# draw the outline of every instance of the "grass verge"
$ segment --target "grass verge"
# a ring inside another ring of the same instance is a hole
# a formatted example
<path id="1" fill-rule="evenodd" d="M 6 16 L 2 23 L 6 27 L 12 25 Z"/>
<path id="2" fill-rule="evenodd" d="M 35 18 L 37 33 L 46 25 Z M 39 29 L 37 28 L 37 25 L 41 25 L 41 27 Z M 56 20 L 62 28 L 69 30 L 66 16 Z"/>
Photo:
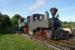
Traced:
<path id="1" fill-rule="evenodd" d="M 14 34 L 4 34 L 0 36 L 0 50 L 48 50 L 48 49 L 40 45 L 41 44 L 36 44 L 36 43 L 29 40 L 20 35 Z"/>

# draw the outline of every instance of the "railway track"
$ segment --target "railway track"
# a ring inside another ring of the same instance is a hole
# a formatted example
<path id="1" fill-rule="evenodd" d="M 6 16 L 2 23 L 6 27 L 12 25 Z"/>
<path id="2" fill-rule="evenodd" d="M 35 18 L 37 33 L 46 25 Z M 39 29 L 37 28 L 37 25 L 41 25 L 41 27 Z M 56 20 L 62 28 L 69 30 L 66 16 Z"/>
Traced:
<path id="1" fill-rule="evenodd" d="M 74 46 L 72 45 L 67 44 L 59 41 L 49 40 L 51 39 L 45 39 L 33 37 L 29 36 L 30 35 L 23 34 L 23 36 L 27 37 L 27 38 L 40 43 L 42 44 L 48 48 L 53 48 L 55 50 L 75 50 Z"/>
<path id="2" fill-rule="evenodd" d="M 75 45 L 71 45 L 70 43 L 66 42 L 66 43 L 59 41 L 48 40 L 51 42 L 64 48 L 64 50 L 75 50 Z"/>
<path id="3" fill-rule="evenodd" d="M 51 49 L 49 48 L 53 48 L 53 50 L 61 50 L 61 49 L 56 47 L 52 45 L 50 45 L 46 43 L 45 42 L 40 40 L 33 37 L 28 36 L 30 35 L 23 34 L 24 37 L 29 39 L 33 41 L 37 41 L 36 42 L 41 44 L 45 46 L 45 47 Z"/>
<path id="4" fill-rule="evenodd" d="M 46 43 L 53 45 L 60 48 L 64 50 L 75 50 L 75 45 L 71 44 L 73 42 L 69 43 L 68 41 L 56 41 L 48 39 L 46 39 L 47 42 Z"/>
<path id="5" fill-rule="evenodd" d="M 65 45 L 61 45 L 59 42 L 48 39 L 45 40 L 44 38 L 44 40 L 38 39 L 39 40 L 43 42 L 52 46 L 53 46 L 54 49 L 57 50 L 55 49 L 60 50 L 69 50 L 71 49 L 63 46 Z"/>

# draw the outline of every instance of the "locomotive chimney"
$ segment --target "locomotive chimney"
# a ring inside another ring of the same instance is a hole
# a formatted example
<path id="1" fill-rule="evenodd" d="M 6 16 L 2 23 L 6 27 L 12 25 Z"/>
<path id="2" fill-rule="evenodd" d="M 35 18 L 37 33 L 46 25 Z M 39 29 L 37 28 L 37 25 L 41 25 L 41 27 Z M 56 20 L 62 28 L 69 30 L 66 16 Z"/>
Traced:
<path id="1" fill-rule="evenodd" d="M 52 15 L 52 18 L 55 18 L 55 16 L 58 10 L 57 8 L 51 8 L 50 11 Z"/>
<path id="2" fill-rule="evenodd" d="M 51 8 L 50 11 L 52 15 L 52 23 L 51 21 L 52 25 L 51 24 L 52 30 L 51 28 L 52 32 L 52 36 L 51 34 L 52 38 L 53 39 L 54 39 L 53 35 L 54 36 L 56 32 L 56 30 L 54 28 L 54 22 L 53 22 L 55 18 L 55 16 L 58 10 L 57 8 Z"/>

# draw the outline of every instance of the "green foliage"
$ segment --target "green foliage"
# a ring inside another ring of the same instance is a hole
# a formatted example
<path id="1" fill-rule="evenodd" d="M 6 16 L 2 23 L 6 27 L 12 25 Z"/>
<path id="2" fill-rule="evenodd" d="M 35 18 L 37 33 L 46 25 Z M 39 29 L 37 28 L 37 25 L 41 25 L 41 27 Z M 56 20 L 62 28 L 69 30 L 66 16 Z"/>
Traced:
<path id="1" fill-rule="evenodd" d="M 4 21 L 4 17 L 3 14 L 0 13 L 0 23 Z"/>
<path id="2" fill-rule="evenodd" d="M 68 28 L 67 27 L 71 28 L 75 28 L 75 22 L 68 22 L 64 21 L 66 22 L 62 22 L 62 27 Z"/>
<path id="3" fill-rule="evenodd" d="M 12 25 L 14 26 L 18 25 L 18 19 L 22 17 L 21 16 L 17 14 L 15 14 L 11 19 Z"/>
<path id="4" fill-rule="evenodd" d="M 1 15 L 0 18 L 0 25 L 4 25 L 4 28 L 6 26 L 10 26 L 11 24 L 11 23 L 10 19 L 8 15 Z"/>
<path id="5" fill-rule="evenodd" d="M 11 22 L 10 19 L 8 15 L 4 15 L 0 13 L 0 32 L 5 29 L 5 27 L 11 26 Z"/>
<path id="6" fill-rule="evenodd" d="M 0 17 L 4 16 L 3 15 L 0 11 Z"/>
<path id="7" fill-rule="evenodd" d="M 40 43 L 37 44 L 37 43 L 34 42 L 26 38 L 24 38 L 23 36 L 20 35 L 17 35 L 17 34 L 6 34 L 6 35 L 2 35 L 0 36 L 0 50 L 49 50 L 40 44 Z M 50 49 L 49 49 L 50 50 Z"/>
<path id="8" fill-rule="evenodd" d="M 11 21 L 8 15 L 4 15 L 4 19 L 5 17 L 4 22 L 6 26 L 11 26 Z"/>

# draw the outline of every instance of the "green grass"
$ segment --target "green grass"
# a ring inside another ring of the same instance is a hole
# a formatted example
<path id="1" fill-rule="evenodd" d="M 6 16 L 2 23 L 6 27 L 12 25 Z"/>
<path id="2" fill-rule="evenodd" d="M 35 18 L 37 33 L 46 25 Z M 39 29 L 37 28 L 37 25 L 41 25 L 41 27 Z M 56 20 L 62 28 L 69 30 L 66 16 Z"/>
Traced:
<path id="1" fill-rule="evenodd" d="M 29 40 L 24 37 L 20 35 L 12 34 L 3 34 L 5 35 L 0 35 L 0 50 L 49 50 L 43 46 L 41 46 L 41 45 L 31 41 L 32 40 Z"/>

